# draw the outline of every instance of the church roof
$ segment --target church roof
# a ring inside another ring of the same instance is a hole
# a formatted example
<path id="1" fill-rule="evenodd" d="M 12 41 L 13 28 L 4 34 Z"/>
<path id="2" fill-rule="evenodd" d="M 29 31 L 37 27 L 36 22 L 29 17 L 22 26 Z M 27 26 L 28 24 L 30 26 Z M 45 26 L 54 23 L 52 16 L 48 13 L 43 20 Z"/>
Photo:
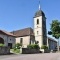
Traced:
<path id="1" fill-rule="evenodd" d="M 35 14 L 34 18 L 35 17 L 44 16 L 45 18 L 45 15 L 43 11 L 42 10 L 38 10 Z"/>
<path id="2" fill-rule="evenodd" d="M 33 29 L 31 28 L 24 28 L 26 29 L 17 30 L 10 33 L 12 33 L 18 37 L 26 36 L 33 35 L 35 35 L 33 33 Z"/>
<path id="3" fill-rule="evenodd" d="M 11 33 L 4 30 L 0 30 L 0 34 L 1 34 L 12 36 L 16 36 Z"/>

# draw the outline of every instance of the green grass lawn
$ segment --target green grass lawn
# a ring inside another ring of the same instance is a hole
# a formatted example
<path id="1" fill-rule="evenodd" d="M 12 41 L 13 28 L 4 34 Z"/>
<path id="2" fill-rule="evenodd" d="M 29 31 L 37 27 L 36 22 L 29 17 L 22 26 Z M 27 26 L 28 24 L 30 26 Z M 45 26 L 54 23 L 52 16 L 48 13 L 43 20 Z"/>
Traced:
<path id="1" fill-rule="evenodd" d="M 10 51 L 12 51 L 14 53 L 20 53 L 20 49 L 17 49 L 13 50 L 15 49 L 10 49 Z"/>

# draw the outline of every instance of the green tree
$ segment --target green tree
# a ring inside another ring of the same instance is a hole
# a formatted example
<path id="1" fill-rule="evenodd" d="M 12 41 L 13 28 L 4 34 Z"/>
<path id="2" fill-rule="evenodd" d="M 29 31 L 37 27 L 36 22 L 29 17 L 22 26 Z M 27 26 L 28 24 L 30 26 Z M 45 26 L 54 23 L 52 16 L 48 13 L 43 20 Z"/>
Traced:
<path id="1" fill-rule="evenodd" d="M 60 31 L 60 22 L 57 20 L 53 20 L 51 24 L 51 28 L 49 29 L 52 31 L 48 31 L 48 34 L 51 35 L 57 39 L 58 39 L 58 51 L 59 49 L 59 43 Z"/>

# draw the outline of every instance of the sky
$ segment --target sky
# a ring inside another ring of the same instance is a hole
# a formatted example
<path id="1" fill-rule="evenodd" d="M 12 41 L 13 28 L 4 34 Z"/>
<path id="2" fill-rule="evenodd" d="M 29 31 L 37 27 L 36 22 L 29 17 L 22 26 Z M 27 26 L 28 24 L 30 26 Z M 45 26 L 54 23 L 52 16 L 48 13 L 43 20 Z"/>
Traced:
<path id="1" fill-rule="evenodd" d="M 29 27 L 32 27 L 33 29 L 33 18 L 36 12 L 37 10 L 38 12 L 39 7 L 38 9 L 39 5 L 39 0 L 0 0 L 0 29 L 3 30 L 10 31 L 17 30 Z M 47 19 L 46 18 L 47 31 L 51 30 L 50 29 L 50 25 L 52 21 L 52 20 L 56 19 L 60 21 L 60 0 L 40 0 L 40 3 L 42 11 L 44 12 Z"/>

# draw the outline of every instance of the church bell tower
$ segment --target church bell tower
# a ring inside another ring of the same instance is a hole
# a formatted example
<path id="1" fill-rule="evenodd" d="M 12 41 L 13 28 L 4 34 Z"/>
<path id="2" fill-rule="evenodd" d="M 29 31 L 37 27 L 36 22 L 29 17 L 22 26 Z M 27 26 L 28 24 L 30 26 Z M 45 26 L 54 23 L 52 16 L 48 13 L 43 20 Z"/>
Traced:
<path id="1" fill-rule="evenodd" d="M 34 29 L 35 41 L 38 42 L 39 46 L 41 47 L 43 45 L 47 45 L 47 39 L 46 26 L 46 18 L 44 13 L 41 9 L 40 4 L 39 5 L 39 10 L 35 13 L 34 18 Z"/>

